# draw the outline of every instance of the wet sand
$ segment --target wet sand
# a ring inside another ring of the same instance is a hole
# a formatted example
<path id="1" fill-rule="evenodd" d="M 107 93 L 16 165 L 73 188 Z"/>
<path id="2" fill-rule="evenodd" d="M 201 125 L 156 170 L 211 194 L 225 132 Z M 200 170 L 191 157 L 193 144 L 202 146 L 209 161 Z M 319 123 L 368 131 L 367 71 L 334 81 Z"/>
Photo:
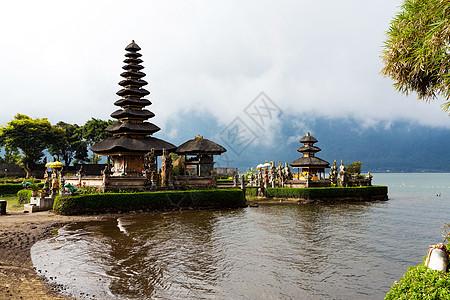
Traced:
<path id="1" fill-rule="evenodd" d="M 33 244 L 39 240 L 46 237 L 54 232 L 56 225 L 77 221 L 100 220 L 100 216 L 63 216 L 55 214 L 51 212 L 37 212 L 30 214 L 21 212 L 8 212 L 8 214 L 0 216 L 0 299 L 70 299 L 60 295 L 42 280 L 35 271 L 33 267 L 30 255 L 30 250 Z"/>

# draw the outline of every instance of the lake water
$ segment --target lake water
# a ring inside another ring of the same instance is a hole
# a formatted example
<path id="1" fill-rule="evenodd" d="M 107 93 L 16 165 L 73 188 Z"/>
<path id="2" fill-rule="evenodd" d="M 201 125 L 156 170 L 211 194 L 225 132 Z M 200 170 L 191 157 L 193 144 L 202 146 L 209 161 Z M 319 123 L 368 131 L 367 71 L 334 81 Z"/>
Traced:
<path id="1" fill-rule="evenodd" d="M 159 215 L 129 216 L 103 221 L 71 224 L 59 229 L 58 234 L 35 244 L 31 252 L 33 262 L 39 275 L 44 275 L 51 283 L 59 285 L 63 293 L 79 298 L 112 299 L 376 299 L 382 299 L 394 281 L 399 280 L 409 266 L 420 264 L 430 245 L 442 242 L 442 226 L 450 214 L 450 174 L 374 174 L 374 184 L 389 186 L 389 201 L 365 203 L 322 205 L 274 205 L 232 210 L 181 212 Z"/>

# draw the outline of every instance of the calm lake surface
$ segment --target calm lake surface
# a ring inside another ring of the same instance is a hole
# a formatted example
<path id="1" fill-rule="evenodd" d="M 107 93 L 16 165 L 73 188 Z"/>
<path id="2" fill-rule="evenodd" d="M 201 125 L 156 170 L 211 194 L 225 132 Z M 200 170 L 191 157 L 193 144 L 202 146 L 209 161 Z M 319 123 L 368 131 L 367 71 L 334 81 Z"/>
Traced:
<path id="1" fill-rule="evenodd" d="M 419 264 L 431 244 L 442 242 L 442 225 L 450 220 L 450 174 L 374 174 L 374 184 L 389 186 L 389 201 L 349 204 L 317 205 L 274 205 L 232 210 L 185 212 L 146 216 L 129 216 L 103 221 L 71 224 L 59 229 L 58 234 L 33 246 L 31 253 L 38 275 L 44 275 L 51 283 L 60 285 L 63 293 L 80 298 L 113 299 L 376 299 L 382 299 L 394 281 L 399 280 L 409 266 Z"/>

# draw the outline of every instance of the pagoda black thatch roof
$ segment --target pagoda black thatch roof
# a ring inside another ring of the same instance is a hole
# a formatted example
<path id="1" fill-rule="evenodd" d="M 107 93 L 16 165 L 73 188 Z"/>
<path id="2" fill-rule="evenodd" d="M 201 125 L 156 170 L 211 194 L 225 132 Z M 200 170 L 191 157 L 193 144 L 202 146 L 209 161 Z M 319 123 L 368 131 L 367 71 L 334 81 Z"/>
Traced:
<path id="1" fill-rule="evenodd" d="M 305 153 L 315 153 L 321 151 L 321 149 L 319 147 L 310 145 L 311 144 L 307 144 L 297 149 L 298 152 Z"/>
<path id="2" fill-rule="evenodd" d="M 151 105 L 151 101 L 150 101 L 146 99 L 139 99 L 127 98 L 123 98 L 118 100 L 114 103 L 114 105 L 119 106 L 125 106 L 129 105 L 143 107 L 150 105 Z"/>
<path id="3" fill-rule="evenodd" d="M 184 155 L 195 155 L 202 154 L 215 155 L 219 155 L 227 151 L 224 147 L 216 143 L 204 138 L 198 135 L 197 137 L 184 143 L 178 147 L 175 151 L 177 154 Z"/>
<path id="4" fill-rule="evenodd" d="M 116 94 L 122 97 L 113 104 L 122 108 L 112 113 L 111 116 L 119 121 L 107 127 L 106 130 L 114 135 L 106 139 L 91 146 L 90 149 L 94 152 L 101 155 L 142 155 L 154 149 L 157 155 L 161 155 L 164 148 L 170 152 L 176 149 L 175 145 L 157 138 L 149 136 L 160 130 L 160 128 L 154 124 L 145 120 L 155 117 L 155 113 L 143 108 L 152 104 L 149 100 L 141 98 L 151 93 L 142 87 L 148 84 L 145 80 L 141 79 L 147 75 L 141 71 L 145 68 L 140 64 L 144 61 L 139 58 L 141 54 L 136 52 L 142 49 L 133 41 L 124 49 L 127 51 L 126 55 L 125 64 L 122 68 L 126 71 L 120 74 L 124 79 L 118 83 L 122 88 Z"/>
<path id="5" fill-rule="evenodd" d="M 121 109 L 117 110 L 111 114 L 111 117 L 118 119 L 127 118 L 148 119 L 154 117 L 155 115 L 154 113 L 146 109 L 138 110 L 127 108 L 124 109 Z"/>
<path id="6" fill-rule="evenodd" d="M 126 121 L 122 122 L 118 122 L 114 123 L 106 128 L 105 130 L 112 133 L 125 133 L 129 132 L 138 133 L 152 134 L 160 130 L 160 128 L 154 124 L 153 123 L 145 122 L 138 124 Z"/>
<path id="7" fill-rule="evenodd" d="M 313 144 L 318 142 L 317 138 L 316 140 L 313 136 L 312 137 L 308 131 L 307 134 L 307 135 L 303 137 L 300 141 L 300 142 L 305 144 L 306 143 L 311 143 Z"/>
<path id="8" fill-rule="evenodd" d="M 126 136 L 115 136 L 107 138 L 107 139 L 97 143 L 90 147 L 90 150 L 96 153 L 101 154 L 119 153 L 128 152 L 147 153 L 154 149 L 156 154 L 158 155 L 162 154 L 163 149 L 164 149 L 170 152 L 176 149 L 177 147 L 170 143 L 160 139 L 152 137 L 146 137 L 137 139 Z"/>
<path id="9" fill-rule="evenodd" d="M 301 157 L 290 163 L 288 164 L 291 166 L 296 168 L 305 167 L 314 167 L 329 168 L 330 164 L 326 161 L 317 157 Z"/>

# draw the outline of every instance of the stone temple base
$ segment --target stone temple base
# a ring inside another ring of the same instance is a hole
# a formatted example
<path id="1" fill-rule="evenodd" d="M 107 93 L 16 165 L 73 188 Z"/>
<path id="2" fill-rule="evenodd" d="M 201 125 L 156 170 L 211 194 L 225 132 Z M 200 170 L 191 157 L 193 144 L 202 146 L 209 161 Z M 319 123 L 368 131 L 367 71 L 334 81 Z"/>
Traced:
<path id="1" fill-rule="evenodd" d="M 24 212 L 29 212 L 31 213 L 37 211 L 43 211 L 52 210 L 53 208 L 54 197 L 47 197 L 43 198 L 37 197 L 31 197 L 30 199 L 30 203 L 24 205 Z"/>

